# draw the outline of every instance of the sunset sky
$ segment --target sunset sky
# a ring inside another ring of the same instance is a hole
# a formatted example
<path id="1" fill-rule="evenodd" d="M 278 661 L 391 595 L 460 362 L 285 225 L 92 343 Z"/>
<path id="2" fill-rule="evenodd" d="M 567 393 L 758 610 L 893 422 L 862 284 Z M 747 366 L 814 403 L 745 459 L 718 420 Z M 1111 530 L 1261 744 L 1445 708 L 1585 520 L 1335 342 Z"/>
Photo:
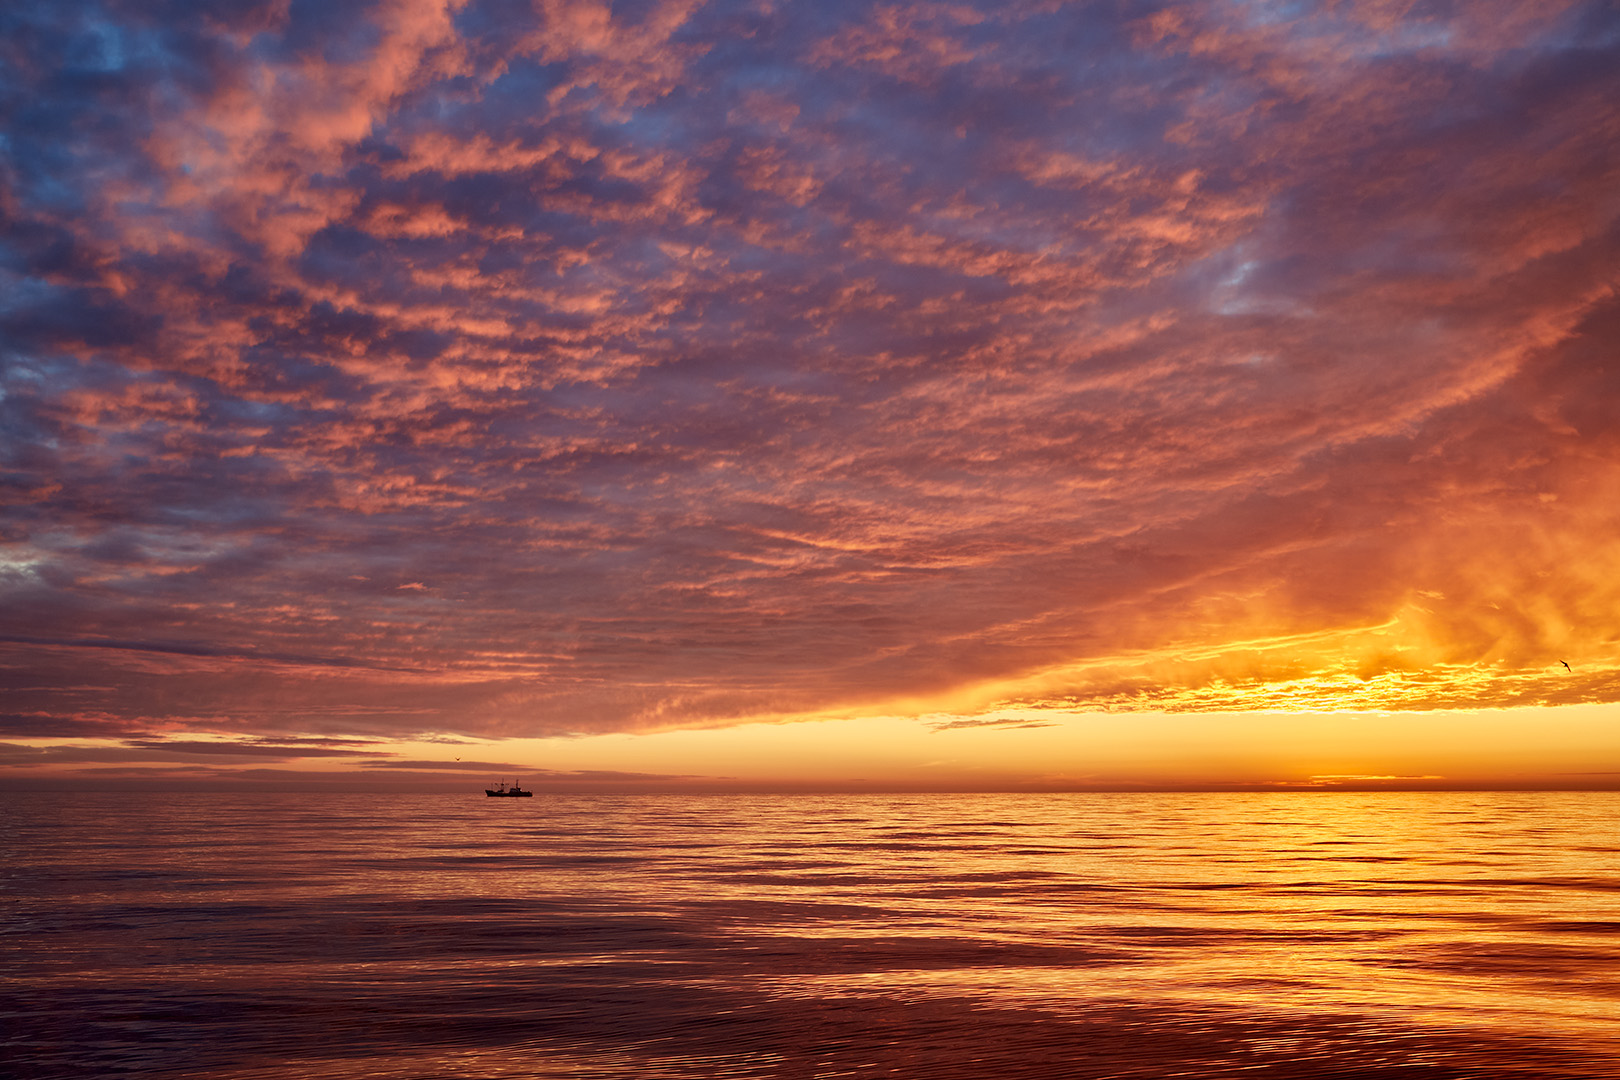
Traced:
<path id="1" fill-rule="evenodd" d="M 1620 786 L 1620 12 L 1611 2 L 1392 0 L 963 3 L 183 0 L 20 0 L 0 18 L 0 779 L 300 780 L 592 787 Z"/>

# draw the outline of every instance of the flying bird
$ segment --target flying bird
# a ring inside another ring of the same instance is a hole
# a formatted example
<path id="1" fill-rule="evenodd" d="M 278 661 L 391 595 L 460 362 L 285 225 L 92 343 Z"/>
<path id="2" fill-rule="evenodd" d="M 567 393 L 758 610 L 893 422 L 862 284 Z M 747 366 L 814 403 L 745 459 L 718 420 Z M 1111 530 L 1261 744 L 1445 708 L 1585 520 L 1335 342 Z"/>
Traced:
<path id="1" fill-rule="evenodd" d="M 1560 660 L 1560 662 L 1566 669 L 1572 673 L 1572 669 L 1566 661 Z"/>

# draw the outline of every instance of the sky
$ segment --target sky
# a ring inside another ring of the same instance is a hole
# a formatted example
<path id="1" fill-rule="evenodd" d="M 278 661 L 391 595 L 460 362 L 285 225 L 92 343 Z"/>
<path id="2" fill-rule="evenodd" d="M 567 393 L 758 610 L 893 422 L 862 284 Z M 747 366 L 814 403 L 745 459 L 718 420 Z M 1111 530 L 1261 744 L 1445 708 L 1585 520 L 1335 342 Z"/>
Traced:
<path id="1" fill-rule="evenodd" d="M 376 3 L 18 0 L 0 20 L 0 780 L 432 783 L 475 787 L 502 773 L 543 786 L 1050 789 L 1120 786 L 1620 786 L 1620 14 L 1609 2 L 1400 0 L 902 3 L 752 0 L 386 0 Z"/>

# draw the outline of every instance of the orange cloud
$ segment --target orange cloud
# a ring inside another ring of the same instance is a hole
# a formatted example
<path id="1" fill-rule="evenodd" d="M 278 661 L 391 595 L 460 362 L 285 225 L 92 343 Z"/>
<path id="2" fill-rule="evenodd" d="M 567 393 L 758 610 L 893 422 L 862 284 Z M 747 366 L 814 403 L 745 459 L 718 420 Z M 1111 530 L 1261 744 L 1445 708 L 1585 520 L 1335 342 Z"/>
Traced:
<path id="1" fill-rule="evenodd" d="M 852 12 L 792 5 L 544 3 L 514 15 L 475 4 L 398 2 L 358 9 L 213 12 L 186 38 L 131 10 L 107 25 L 151 42 L 147 54 L 90 42 L 49 6 L 26 6 L 44 52 L 8 60 L 6 80 L 29 109 L 8 144 L 0 410 L 15 443 L 0 469 L 0 670 L 25 728 L 241 733 L 556 735 L 935 712 L 995 731 L 1006 708 L 1156 712 L 1487 709 L 1614 701 L 1616 654 L 1614 288 L 1620 85 L 1596 4 L 1486 5 L 1440 13 L 1375 2 L 1307 5 L 1261 18 L 1251 5 L 1186 2 L 1133 21 L 1105 9 L 901 4 Z"/>

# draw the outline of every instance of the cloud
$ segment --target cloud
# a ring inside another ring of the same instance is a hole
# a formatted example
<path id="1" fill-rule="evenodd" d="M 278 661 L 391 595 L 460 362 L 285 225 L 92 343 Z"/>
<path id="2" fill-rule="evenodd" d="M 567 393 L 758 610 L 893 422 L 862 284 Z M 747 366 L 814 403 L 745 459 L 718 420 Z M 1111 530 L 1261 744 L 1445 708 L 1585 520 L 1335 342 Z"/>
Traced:
<path id="1" fill-rule="evenodd" d="M 364 758 L 393 756 L 391 751 L 362 749 L 345 746 L 309 745 L 315 740 L 302 740 L 286 745 L 266 740 L 217 740 L 133 738 L 121 740 L 118 745 L 96 745 L 74 744 L 39 747 L 21 744 L 5 744 L 0 750 L 0 762 L 13 766 L 32 766 L 86 765 L 113 762 L 190 762 L 199 757 L 247 760 L 269 758 L 280 760 L 312 758 Z M 52 738 L 75 737 L 71 725 L 63 725 L 61 730 L 52 734 Z"/>
<path id="2" fill-rule="evenodd" d="M 166 757 L 170 755 L 222 755 L 236 757 L 273 757 L 282 759 L 320 757 L 362 757 L 391 756 L 389 751 L 367 750 L 338 746 L 310 745 L 311 740 L 300 740 L 290 744 L 258 740 L 225 742 L 174 739 L 150 740 L 126 740 L 125 746 L 141 751 L 154 751 Z"/>
<path id="3" fill-rule="evenodd" d="M 1309 776 L 1308 782 L 1312 784 L 1332 785 L 1349 783 L 1353 784 L 1383 781 L 1433 781 L 1446 779 L 1445 777 L 1433 775 L 1412 775 L 1406 776 L 1394 775 L 1346 774 L 1325 774 Z"/>
<path id="4" fill-rule="evenodd" d="M 26 714 L 10 713 L 0 714 L 0 734 L 10 738 L 95 738 L 108 739 L 137 736 L 147 734 L 142 728 L 122 719 L 76 716 L 72 717 L 62 716 L 50 711 Z M 65 697 L 72 692 L 70 688 L 49 687 L 43 689 L 43 693 L 55 698 Z"/>
<path id="5" fill-rule="evenodd" d="M 934 732 L 942 731 L 984 728 L 1034 729 L 1057 726 L 1056 723 L 1018 718 L 987 718 L 933 722 L 929 725 Z"/>
<path id="6" fill-rule="evenodd" d="M 524 771 L 526 767 L 521 765 L 508 762 L 463 761 L 457 759 L 452 761 L 424 760 L 401 760 L 367 763 L 369 768 L 419 770 L 486 772 L 510 773 Z"/>
<path id="7" fill-rule="evenodd" d="M 1082 709 L 1435 708 L 1617 700 L 1620 467 L 1614 440 L 1620 27 L 1607 4 L 1491 4 L 1394 15 L 1386 4 L 1305 4 L 1276 19 L 1215 0 L 1149 9 L 999 5 L 536 4 L 390 2 L 356 8 L 127 6 L 83 2 L 8 7 L 0 39 L 0 99 L 11 120 L 0 156 L 0 427 L 0 669 L 15 738 L 282 734 L 457 737 L 642 730 L 818 715 L 967 713 L 1013 704 Z"/>
<path id="8" fill-rule="evenodd" d="M 469 772 L 510 776 L 521 774 L 525 783 L 531 787 L 535 785 L 589 783 L 631 784 L 677 782 L 712 779 L 680 774 L 666 774 L 613 770 L 551 770 L 511 763 L 420 760 L 402 761 L 366 762 L 367 769 L 413 771 L 424 774 L 452 772 Z"/>

